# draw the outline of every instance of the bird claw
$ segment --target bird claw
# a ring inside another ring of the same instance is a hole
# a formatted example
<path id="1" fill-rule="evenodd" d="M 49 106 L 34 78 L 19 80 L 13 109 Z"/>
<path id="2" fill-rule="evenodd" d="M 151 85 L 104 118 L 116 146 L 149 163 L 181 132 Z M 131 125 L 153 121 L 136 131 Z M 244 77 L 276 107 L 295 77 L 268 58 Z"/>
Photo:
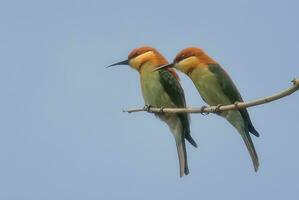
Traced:
<path id="1" fill-rule="evenodd" d="M 164 108 L 166 107 L 162 106 L 159 111 L 159 113 L 164 113 Z"/>
<path id="2" fill-rule="evenodd" d="M 214 111 L 215 113 L 219 113 L 221 111 L 220 108 L 220 107 L 224 105 L 220 104 L 219 104 L 215 107 Z"/>
<path id="3" fill-rule="evenodd" d="M 208 107 L 205 105 L 203 107 L 202 105 L 200 109 L 201 111 L 200 113 L 205 116 L 209 114 L 207 111 L 207 113 L 202 111 L 204 110 L 204 109 Z"/>
<path id="4" fill-rule="evenodd" d="M 151 110 L 150 110 L 152 106 L 153 105 L 145 105 L 144 108 L 144 110 L 148 111 L 146 112 L 151 112 Z"/>
<path id="5" fill-rule="evenodd" d="M 237 101 L 235 102 L 234 103 L 236 111 L 237 109 L 238 111 L 239 107 L 238 104 L 241 103 Z"/>

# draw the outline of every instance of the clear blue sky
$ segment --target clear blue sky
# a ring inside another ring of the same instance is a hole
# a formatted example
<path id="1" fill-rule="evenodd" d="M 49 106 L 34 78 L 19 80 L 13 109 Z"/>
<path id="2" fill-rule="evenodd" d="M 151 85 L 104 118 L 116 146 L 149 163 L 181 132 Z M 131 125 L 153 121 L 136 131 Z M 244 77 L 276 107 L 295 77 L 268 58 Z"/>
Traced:
<path id="1" fill-rule="evenodd" d="M 260 1 L 256 0 L 214 1 L 106 1 L 62 1 L 1 1 L 0 6 L 0 125 L 0 199 L 26 200 L 103 199 L 228 199 L 232 200 L 273 199 L 299 199 L 299 151 L 298 108 L 299 93 L 276 102 L 250 109 L 251 119 L 262 136 L 253 140 L 260 157 L 261 166 L 258 173 L 254 173 L 248 153 L 239 135 L 225 120 L 214 115 L 192 115 L 192 135 L 200 145 L 197 150 L 188 145 L 190 175 L 179 179 L 177 155 L 173 139 L 167 126 L 150 114 L 142 113 L 128 114 L 122 113 L 122 109 L 143 106 L 138 74 L 127 67 L 104 69 L 107 65 L 123 60 L 132 49 L 144 45 L 154 46 L 170 60 L 184 47 L 195 46 L 203 48 L 228 71 L 246 100 L 250 100 L 272 94 L 290 86 L 290 79 L 299 76 L 298 54 L 299 50 L 298 1 Z M 188 104 L 194 106 L 202 106 L 203 102 L 189 79 L 180 73 Z"/>

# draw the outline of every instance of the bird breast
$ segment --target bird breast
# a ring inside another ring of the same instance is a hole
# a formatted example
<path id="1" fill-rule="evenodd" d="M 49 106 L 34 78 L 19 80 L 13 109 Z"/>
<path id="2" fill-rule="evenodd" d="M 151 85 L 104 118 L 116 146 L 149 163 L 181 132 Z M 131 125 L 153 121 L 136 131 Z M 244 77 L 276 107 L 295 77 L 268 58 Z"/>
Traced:
<path id="1" fill-rule="evenodd" d="M 206 68 L 198 68 L 192 72 L 191 78 L 195 85 L 202 98 L 205 102 L 211 106 L 217 105 L 220 104 L 230 104 L 230 100 L 229 99 L 224 93 L 219 82 L 213 73 L 212 73 Z"/>
<path id="2" fill-rule="evenodd" d="M 159 72 L 151 72 L 149 73 L 141 73 L 141 80 L 142 92 L 144 99 L 146 105 L 149 105 L 157 107 L 174 107 L 174 105 L 171 100 L 169 96 L 164 89 L 162 83 L 161 85 L 160 79 Z"/>

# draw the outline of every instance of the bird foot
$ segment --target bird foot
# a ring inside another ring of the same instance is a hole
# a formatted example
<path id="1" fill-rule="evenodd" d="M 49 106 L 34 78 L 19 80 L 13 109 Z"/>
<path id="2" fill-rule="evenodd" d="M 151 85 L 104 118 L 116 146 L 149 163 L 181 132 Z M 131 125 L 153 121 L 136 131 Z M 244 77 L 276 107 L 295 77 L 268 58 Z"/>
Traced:
<path id="1" fill-rule="evenodd" d="M 237 110 L 239 109 L 239 105 L 237 104 L 241 103 L 237 101 L 235 102 L 234 103 L 236 111 Z"/>
<path id="2" fill-rule="evenodd" d="M 201 106 L 200 111 L 201 109 L 200 113 L 205 116 L 209 114 L 208 112 L 203 112 L 206 107 L 207 109 L 207 106 L 205 105 L 203 106 Z"/>
<path id="3" fill-rule="evenodd" d="M 164 108 L 166 107 L 162 106 L 159 111 L 159 113 L 164 113 Z"/>
<path id="4" fill-rule="evenodd" d="M 154 107 L 151 105 L 145 105 L 144 108 L 144 110 L 148 111 L 146 112 L 151 112 L 151 107 Z"/>
<path id="5" fill-rule="evenodd" d="M 223 104 L 219 104 L 215 107 L 214 112 L 216 113 L 220 113 L 221 112 L 220 107 L 224 105 Z"/>

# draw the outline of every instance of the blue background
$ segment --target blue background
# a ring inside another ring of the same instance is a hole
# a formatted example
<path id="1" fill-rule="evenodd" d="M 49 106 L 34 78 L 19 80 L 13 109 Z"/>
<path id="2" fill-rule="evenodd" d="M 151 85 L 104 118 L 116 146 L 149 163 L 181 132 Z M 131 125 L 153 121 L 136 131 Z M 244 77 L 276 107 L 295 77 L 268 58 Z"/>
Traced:
<path id="1" fill-rule="evenodd" d="M 147 113 L 125 114 L 122 109 L 143 106 L 138 73 L 127 66 L 105 69 L 107 65 L 123 60 L 133 48 L 148 45 L 155 47 L 170 60 L 182 49 L 189 46 L 201 47 L 224 67 L 235 81 L 245 100 L 250 100 L 269 95 L 289 87 L 291 79 L 298 77 L 299 27 L 298 1 L 260 1 L 256 0 L 204 1 L 98 1 L 94 0 L 76 1 L 33 1 L 0 1 L 0 149 L 0 199 L 7 199 L 171 199 L 299 199 L 299 170 L 298 93 L 278 101 L 249 109 L 253 123 L 261 134 L 261 138 L 253 138 L 261 163 L 259 172 L 255 173 L 248 153 L 239 135 L 225 120 L 214 115 L 192 115 L 192 135 L 199 144 L 198 150 L 188 145 L 190 175 L 179 179 L 177 155 L 173 139 L 166 125 Z M 204 104 L 192 83 L 186 76 L 180 73 L 181 81 L 186 94 L 188 105 L 198 107 Z"/>

